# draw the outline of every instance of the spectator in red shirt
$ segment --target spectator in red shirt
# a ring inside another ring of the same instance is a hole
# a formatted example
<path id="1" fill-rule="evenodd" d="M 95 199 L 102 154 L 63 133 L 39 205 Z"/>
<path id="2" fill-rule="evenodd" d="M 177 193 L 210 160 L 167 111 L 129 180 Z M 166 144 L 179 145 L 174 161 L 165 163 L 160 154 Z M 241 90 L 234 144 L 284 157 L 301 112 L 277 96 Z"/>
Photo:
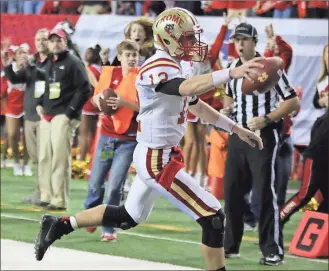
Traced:
<path id="1" fill-rule="evenodd" d="M 257 1 L 256 8 L 256 14 L 261 17 L 273 17 L 274 8 L 274 4 L 275 5 L 273 1 Z"/>
<path id="2" fill-rule="evenodd" d="M 5 129 L 5 114 L 7 99 L 7 93 L 8 83 L 5 77 L 4 76 L 4 72 L 1 72 L 0 83 L 1 88 L 0 89 L 0 119 L 1 131 L 4 133 L 1 133 L 1 140 L 4 139 L 4 143 L 2 149 L 2 153 L 1 168 L 6 168 L 7 164 L 6 162 L 7 160 L 7 151 L 9 146 L 8 145 L 8 140 Z"/>
<path id="3" fill-rule="evenodd" d="M 81 12 L 81 14 L 88 14 L 92 15 L 99 14 L 103 14 L 107 13 L 110 9 L 110 6 L 108 1 L 81 1 L 82 3 L 80 4 L 82 4 L 78 9 L 79 12 Z"/>
<path id="4" fill-rule="evenodd" d="M 291 46 L 280 36 L 274 34 L 273 27 L 271 23 L 270 25 L 265 28 L 265 31 L 267 35 L 267 47 L 264 54 L 265 57 L 280 56 L 283 61 L 283 68 L 286 73 L 287 73 L 291 63 L 293 51 Z"/>
<path id="5" fill-rule="evenodd" d="M 13 175 L 18 176 L 23 176 L 24 173 L 27 176 L 32 176 L 32 172 L 28 165 L 29 157 L 25 143 L 25 139 L 23 142 L 24 146 L 23 165 L 20 164 L 19 144 L 20 140 L 20 130 L 22 122 L 22 117 L 24 116 L 24 112 L 23 108 L 24 104 L 24 93 L 26 88 L 26 84 L 18 83 L 14 84 L 8 81 L 7 82 L 7 88 L 4 89 L 1 96 L 6 96 L 7 100 L 6 108 L 5 112 L 6 120 L 6 129 L 9 146 L 12 150 L 15 163 Z M 10 45 L 10 40 L 6 40 L 3 44 L 3 48 L 1 52 L 3 66 L 7 66 L 8 65 L 7 61 L 11 62 L 9 55 L 11 49 L 13 53 L 13 59 L 12 66 L 15 73 L 27 64 L 27 56 L 29 48 L 26 44 L 22 44 L 18 46 Z"/>
<path id="6" fill-rule="evenodd" d="M 81 4 L 81 2 L 79 1 L 45 1 L 45 2 L 40 12 L 40 14 L 78 14 L 78 9 Z"/>
<path id="7" fill-rule="evenodd" d="M 293 1 L 283 1 L 279 0 L 281 1 L 273 1 L 274 3 L 274 12 L 273 17 L 276 18 L 290 18 L 292 13 L 292 9 Z"/>
<path id="8" fill-rule="evenodd" d="M 248 15 L 248 11 L 255 7 L 256 5 L 256 1 L 243 1 L 229 0 L 228 7 L 227 6 L 228 12 L 228 16 L 229 16 L 233 13 L 234 15 L 238 15 L 239 14 L 243 16 L 247 16 Z"/>
<path id="9" fill-rule="evenodd" d="M 218 0 L 213 0 L 204 10 L 205 14 L 208 15 L 219 16 L 223 16 L 223 14 L 227 12 L 228 1 Z"/>
<path id="10" fill-rule="evenodd" d="M 328 11 L 329 5 L 328 1 L 318 1 L 312 0 L 307 3 L 308 4 L 307 11 L 307 17 L 310 18 L 328 18 Z"/>
<path id="11" fill-rule="evenodd" d="M 97 121 L 98 119 L 99 110 L 96 106 L 91 103 L 91 97 L 85 104 L 82 110 L 82 117 L 81 122 L 79 128 L 79 142 L 80 156 L 80 160 L 84 161 L 88 152 L 89 146 L 93 146 L 93 138 L 95 138 Z M 93 77 L 93 80 L 89 80 L 91 81 L 98 82 L 101 72 L 101 60 L 100 55 L 101 47 L 97 45 L 88 48 L 85 53 L 84 59 L 87 64 L 87 69 L 89 76 Z"/>

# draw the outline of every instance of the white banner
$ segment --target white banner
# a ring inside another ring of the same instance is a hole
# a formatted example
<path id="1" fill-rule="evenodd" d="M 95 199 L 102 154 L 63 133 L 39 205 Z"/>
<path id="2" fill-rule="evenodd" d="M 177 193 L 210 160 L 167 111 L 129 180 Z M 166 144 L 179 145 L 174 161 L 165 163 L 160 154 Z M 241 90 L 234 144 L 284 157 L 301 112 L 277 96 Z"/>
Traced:
<path id="1" fill-rule="evenodd" d="M 310 131 L 313 124 L 317 117 L 323 113 L 323 110 L 318 110 L 313 107 L 313 99 L 315 91 L 316 79 L 320 69 L 320 64 L 323 48 L 328 42 L 328 24 L 327 20 L 297 19 L 248 18 L 248 23 L 254 25 L 258 31 L 259 39 L 257 49 L 261 54 L 265 51 L 266 41 L 265 27 L 272 22 L 275 34 L 282 36 L 293 48 L 293 60 L 289 71 L 288 76 L 293 86 L 303 88 L 303 94 L 301 111 L 294 120 L 292 132 L 292 139 L 294 144 L 307 145 L 310 139 Z M 82 54 L 91 45 L 98 43 L 101 47 L 109 47 L 111 50 L 111 61 L 116 55 L 115 46 L 124 39 L 124 29 L 128 23 L 138 17 L 132 16 L 104 15 L 82 15 L 76 25 L 76 31 L 73 37 L 73 41 L 78 45 Z M 223 17 L 214 17 L 206 16 L 204 17 L 198 17 L 199 23 L 205 30 L 205 37 L 209 44 L 212 44 L 220 30 L 223 21 Z M 225 60 L 227 55 L 226 51 L 227 43 L 221 53 L 221 57 Z M 237 25 L 239 21 L 233 21 L 232 26 Z"/>

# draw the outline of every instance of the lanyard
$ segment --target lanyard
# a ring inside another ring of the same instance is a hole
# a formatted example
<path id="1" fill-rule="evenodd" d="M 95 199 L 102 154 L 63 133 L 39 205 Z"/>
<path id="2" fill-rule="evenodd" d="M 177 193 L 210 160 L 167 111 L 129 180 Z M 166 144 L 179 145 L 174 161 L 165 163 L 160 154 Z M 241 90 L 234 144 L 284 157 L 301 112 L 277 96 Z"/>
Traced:
<path id="1" fill-rule="evenodd" d="M 52 63 L 51 70 L 51 76 L 50 81 L 53 83 L 57 82 L 56 81 L 56 68 L 54 63 Z"/>

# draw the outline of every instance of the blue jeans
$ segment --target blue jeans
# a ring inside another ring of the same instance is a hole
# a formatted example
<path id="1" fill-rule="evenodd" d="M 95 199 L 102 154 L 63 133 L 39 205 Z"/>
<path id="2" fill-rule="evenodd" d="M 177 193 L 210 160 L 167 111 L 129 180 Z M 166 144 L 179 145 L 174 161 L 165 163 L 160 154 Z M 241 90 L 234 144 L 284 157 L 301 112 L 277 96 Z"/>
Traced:
<path id="1" fill-rule="evenodd" d="M 23 13 L 23 8 L 24 2 L 22 1 L 15 0 L 12 0 L 8 1 L 3 1 L 6 2 L 7 6 L 7 13 L 12 14 L 19 13 Z M 3 2 L 2 0 L 1 2 Z"/>
<path id="2" fill-rule="evenodd" d="M 0 2 L 1 8 L 1 13 L 7 13 L 8 9 L 8 2 L 4 0 L 3 0 Z"/>
<path id="3" fill-rule="evenodd" d="M 273 14 L 273 18 L 291 18 L 292 12 L 292 8 L 290 7 L 288 8 L 287 8 L 281 11 L 282 10 L 275 9 Z"/>
<path id="4" fill-rule="evenodd" d="M 40 12 L 44 3 L 44 1 L 24 1 L 24 5 L 23 8 L 24 14 L 40 14 Z"/>
<path id="5" fill-rule="evenodd" d="M 141 1 L 137 1 L 136 0 L 135 5 L 136 16 L 142 16 L 143 14 L 143 2 Z"/>
<path id="6" fill-rule="evenodd" d="M 94 158 L 88 186 L 88 194 L 84 204 L 85 208 L 87 209 L 95 207 L 103 203 L 105 191 L 105 178 L 110 170 L 110 175 L 108 179 L 108 188 L 106 204 L 114 205 L 118 206 L 122 197 L 124 186 L 129 169 L 133 159 L 133 153 L 137 143 L 136 141 L 132 141 L 109 137 L 101 135 L 99 140 Z M 115 229 L 111 227 L 102 227 L 102 231 L 111 234 L 115 232 Z"/>
<path id="7" fill-rule="evenodd" d="M 280 209 L 284 205 L 286 198 L 286 194 L 290 175 L 292 170 L 293 154 L 293 148 L 291 138 L 290 136 L 284 140 L 280 146 L 278 151 L 277 164 L 277 170 L 276 172 L 277 176 L 276 181 L 276 185 L 275 185 L 278 201 L 278 205 Z"/>

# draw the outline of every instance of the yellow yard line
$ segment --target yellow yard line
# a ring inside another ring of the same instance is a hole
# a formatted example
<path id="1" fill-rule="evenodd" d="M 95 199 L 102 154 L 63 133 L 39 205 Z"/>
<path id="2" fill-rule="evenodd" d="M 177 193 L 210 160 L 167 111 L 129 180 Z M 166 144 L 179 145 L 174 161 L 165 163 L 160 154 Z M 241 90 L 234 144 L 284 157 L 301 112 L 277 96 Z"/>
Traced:
<path id="1" fill-rule="evenodd" d="M 30 206 L 25 206 L 23 207 L 19 206 L 14 208 L 17 210 L 30 211 L 36 212 L 40 212 L 43 210 L 41 209 L 36 207 Z"/>
<path id="2" fill-rule="evenodd" d="M 191 231 L 191 229 L 180 227 L 173 226 L 169 225 L 153 224 L 140 224 L 140 226 L 150 228 L 160 229 L 172 231 L 183 232 L 187 232 Z"/>

